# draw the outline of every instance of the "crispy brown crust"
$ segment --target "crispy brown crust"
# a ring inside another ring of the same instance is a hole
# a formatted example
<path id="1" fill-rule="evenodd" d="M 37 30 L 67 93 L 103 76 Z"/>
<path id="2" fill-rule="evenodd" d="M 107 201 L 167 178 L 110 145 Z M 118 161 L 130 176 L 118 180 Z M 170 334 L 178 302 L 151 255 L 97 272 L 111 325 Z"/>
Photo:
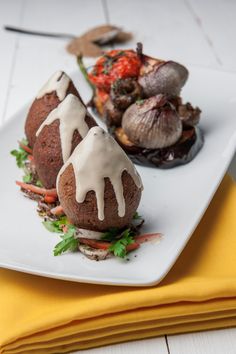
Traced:
<path id="1" fill-rule="evenodd" d="M 63 164 L 60 135 L 59 130 L 59 120 L 55 120 L 52 124 L 44 126 L 44 127 L 37 138 L 33 149 L 33 153 L 36 169 L 40 180 L 45 188 L 55 188 L 57 175 Z M 76 146 L 80 143 L 82 139 L 78 131 L 75 131 L 73 136 L 71 154 Z M 96 125 L 96 124 L 92 117 L 87 116 L 85 120 L 90 128 Z"/>
<path id="2" fill-rule="evenodd" d="M 122 173 L 122 179 L 124 194 L 126 205 L 126 212 L 124 217 L 118 217 L 118 206 L 112 184 L 108 178 L 105 178 L 105 189 L 104 198 L 105 206 L 104 210 L 105 218 L 102 222 L 98 218 L 98 214 L 96 197 L 94 191 L 89 191 L 83 203 L 78 203 L 75 198 L 75 179 L 73 166 L 70 164 L 65 170 L 60 177 L 58 188 L 59 199 L 65 213 L 71 222 L 75 225 L 81 228 L 98 231 L 104 231 L 112 227 L 116 227 L 120 228 L 129 225 L 136 210 L 139 204 L 141 196 L 141 190 L 135 184 L 131 176 L 125 171 Z"/>
<path id="3" fill-rule="evenodd" d="M 28 113 L 25 124 L 25 133 L 30 147 L 33 147 L 36 140 L 36 133 L 38 129 L 43 122 L 47 117 L 50 112 L 58 106 L 60 102 L 61 102 L 57 96 L 56 91 L 45 95 L 39 99 L 36 98 L 32 104 Z M 67 91 L 66 95 L 71 94 L 69 93 L 73 94 L 81 99 L 79 94 L 74 85 L 72 81 L 70 81 Z"/>

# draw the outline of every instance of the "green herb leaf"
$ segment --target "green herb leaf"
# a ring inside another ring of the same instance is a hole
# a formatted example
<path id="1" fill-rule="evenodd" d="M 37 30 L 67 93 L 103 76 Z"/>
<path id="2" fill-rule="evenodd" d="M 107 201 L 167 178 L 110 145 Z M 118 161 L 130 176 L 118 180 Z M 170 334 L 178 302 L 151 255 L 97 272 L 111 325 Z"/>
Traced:
<path id="1" fill-rule="evenodd" d="M 114 242 L 112 244 L 109 248 L 110 251 L 114 253 L 114 255 L 118 257 L 123 258 L 126 256 L 127 252 L 126 247 L 134 242 L 134 233 L 129 229 L 127 229 L 121 233 L 121 238 Z"/>
<path id="2" fill-rule="evenodd" d="M 65 216 L 63 216 L 58 219 L 59 220 L 53 221 L 44 221 L 43 224 L 48 231 L 62 234 L 63 233 L 62 226 L 67 225 L 69 229 L 72 227 L 76 228 L 72 225 L 68 225 L 68 221 L 67 217 Z"/>
<path id="3" fill-rule="evenodd" d="M 125 52 L 123 51 L 119 51 L 115 56 L 111 56 L 107 54 L 105 54 L 102 56 L 106 59 L 105 60 L 103 63 L 103 74 L 108 75 L 110 73 L 110 69 L 111 71 L 113 65 L 120 57 L 125 55 Z"/>
<path id="4" fill-rule="evenodd" d="M 138 101 L 137 99 L 135 103 L 139 105 L 142 105 L 143 104 L 145 100 L 143 99 L 138 99 Z"/>
<path id="5" fill-rule="evenodd" d="M 142 216 L 138 214 L 137 210 L 133 216 L 133 220 L 138 220 L 142 219 Z"/>
<path id="6" fill-rule="evenodd" d="M 23 149 L 19 148 L 18 150 L 13 150 L 10 152 L 12 156 L 14 156 L 16 159 L 17 166 L 20 168 L 23 168 L 26 160 L 27 160 L 28 154 Z"/>
<path id="7" fill-rule="evenodd" d="M 36 182 L 36 186 L 41 187 L 43 187 L 43 185 L 40 180 L 37 180 Z"/>
<path id="8" fill-rule="evenodd" d="M 68 220 L 66 216 L 61 216 L 58 220 L 54 221 L 44 221 L 43 224 L 48 231 L 56 233 L 59 233 L 62 240 L 56 245 L 53 252 L 54 252 L 54 256 L 57 256 L 67 251 L 74 251 L 77 249 L 79 241 L 73 236 L 75 236 L 76 228 L 75 226 L 68 223 Z M 64 233 L 62 227 L 66 225 L 68 230 Z"/>
<path id="9" fill-rule="evenodd" d="M 25 151 L 20 147 L 19 147 L 18 151 L 17 149 L 13 150 L 10 152 L 12 156 L 14 156 L 16 159 L 17 166 L 20 168 L 23 168 L 27 159 L 28 155 L 29 154 Z M 21 141 L 22 144 L 28 146 L 28 142 L 27 139 L 23 138 Z"/>
<path id="10" fill-rule="evenodd" d="M 87 82 L 94 92 L 95 88 L 94 86 L 91 82 L 89 78 L 88 73 L 85 66 L 83 61 L 83 57 L 81 56 L 77 56 L 77 62 L 79 66 L 81 72 Z"/>
<path id="11" fill-rule="evenodd" d="M 77 250 L 79 242 L 79 240 L 74 238 L 75 234 L 75 231 L 76 229 L 74 225 L 68 224 L 67 227 L 68 227 L 67 232 L 61 235 L 60 236 L 62 240 L 62 241 L 57 244 L 54 249 L 54 256 L 57 256 L 67 251 L 73 251 Z"/>
<path id="12" fill-rule="evenodd" d="M 54 249 L 54 256 L 58 256 L 67 251 L 73 251 L 77 250 L 78 246 L 79 240 L 74 238 L 74 235 L 70 235 L 71 233 L 70 231 L 62 236 L 62 241 L 57 244 Z"/>
<path id="13" fill-rule="evenodd" d="M 103 240 L 109 241 L 111 242 L 115 240 L 116 238 L 120 233 L 119 229 L 117 228 L 110 228 L 109 230 L 104 233 L 103 234 L 101 238 Z"/>
<path id="14" fill-rule="evenodd" d="M 23 176 L 23 182 L 28 183 L 32 182 L 33 177 L 32 174 L 33 173 L 29 173 Z"/>
<path id="15" fill-rule="evenodd" d="M 22 138 L 21 142 L 23 145 L 28 146 L 28 144 L 29 144 L 27 139 L 26 138 Z"/>

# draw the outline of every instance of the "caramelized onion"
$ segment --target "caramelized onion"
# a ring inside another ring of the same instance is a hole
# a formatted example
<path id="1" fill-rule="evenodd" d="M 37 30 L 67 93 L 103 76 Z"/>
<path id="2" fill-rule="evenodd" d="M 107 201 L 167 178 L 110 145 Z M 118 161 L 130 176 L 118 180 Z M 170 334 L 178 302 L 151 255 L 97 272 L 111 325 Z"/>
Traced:
<path id="1" fill-rule="evenodd" d="M 176 62 L 172 61 L 163 61 L 145 56 L 144 56 L 143 60 L 143 64 L 140 71 L 140 75 L 138 81 L 143 90 L 143 92 L 146 97 L 150 97 L 159 94 L 179 95 L 181 89 L 184 85 L 188 77 L 188 70 L 182 65 Z"/>
<path id="2" fill-rule="evenodd" d="M 125 112 L 122 119 L 122 128 L 132 143 L 133 142 L 137 146 L 151 149 L 162 148 L 172 145 L 178 141 L 182 133 L 182 123 L 174 107 L 167 99 L 166 95 L 157 95 L 131 105 Z"/>

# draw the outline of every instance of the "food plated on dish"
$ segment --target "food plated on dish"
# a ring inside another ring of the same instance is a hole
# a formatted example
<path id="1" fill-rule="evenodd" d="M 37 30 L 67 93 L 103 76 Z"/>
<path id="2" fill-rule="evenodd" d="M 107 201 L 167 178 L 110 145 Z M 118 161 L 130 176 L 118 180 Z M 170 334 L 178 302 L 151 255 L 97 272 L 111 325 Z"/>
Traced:
<path id="1" fill-rule="evenodd" d="M 144 221 L 137 213 L 143 187 L 141 179 L 132 162 L 111 135 L 98 126 L 86 107 L 68 75 L 63 72 L 57 72 L 48 81 L 39 92 L 30 109 L 25 124 L 25 132 L 27 139 L 20 142 L 20 149 L 11 152 L 16 158 L 18 166 L 24 169 L 25 174 L 22 181 L 16 182 L 27 197 L 38 202 L 38 214 L 44 218 L 43 224 L 49 231 L 58 233 L 62 240 L 55 246 L 54 255 L 59 255 L 66 251 L 73 251 L 78 250 L 89 258 L 99 260 L 104 259 L 112 255 L 124 258 L 127 253 L 139 248 L 140 244 L 149 240 L 160 239 L 160 234 L 150 234 L 140 235 L 140 229 Z"/>
<path id="2" fill-rule="evenodd" d="M 188 70 L 182 65 L 172 61 L 165 61 L 149 57 L 143 54 L 142 45 L 138 44 L 137 51 L 129 50 L 113 50 L 100 57 L 87 77 L 94 90 L 93 105 L 107 124 L 108 132 L 97 126 L 70 77 L 62 71 L 55 72 L 38 93 L 29 110 L 25 124 L 26 139 L 20 142 L 20 150 L 11 152 L 16 157 L 19 167 L 23 167 L 25 174 L 22 181 L 16 181 L 26 196 L 38 202 L 38 214 L 44 218 L 43 224 L 49 231 L 58 233 L 61 239 L 54 249 L 54 255 L 59 255 L 65 252 L 78 250 L 90 259 L 101 260 L 113 255 L 123 258 L 130 252 L 139 248 L 140 244 L 147 241 L 161 238 L 159 233 L 140 235 L 140 229 L 144 222 L 137 212 L 143 187 L 141 179 L 129 157 L 135 162 L 144 165 L 167 168 L 188 162 L 197 154 L 203 143 L 202 135 L 196 126 L 200 117 L 200 109 L 192 107 L 190 103 L 182 104 L 180 92 L 188 77 Z"/>
<path id="3" fill-rule="evenodd" d="M 198 127 L 201 111 L 198 107 L 194 108 L 189 102 L 185 104 L 180 96 L 181 90 L 188 78 L 188 70 L 182 65 L 176 62 L 156 59 L 143 54 L 142 45 L 138 43 L 136 51 L 130 50 L 112 50 L 106 53 L 96 61 L 95 65 L 87 72 L 80 57 L 78 61 L 81 69 L 93 90 L 93 97 L 91 102 L 96 111 L 105 122 L 109 131 L 133 161 L 138 164 L 163 168 L 169 168 L 190 162 L 200 150 L 203 144 L 203 134 Z"/>
<path id="4" fill-rule="evenodd" d="M 29 199 L 23 197 L 14 184 L 16 180 L 22 180 L 22 170 L 18 169 L 13 158 L 9 153 L 23 135 L 25 121 L 29 108 L 30 102 L 18 111 L 14 115 L 0 130 L 0 160 L 2 168 L 0 190 L 1 199 L 0 212 L 4 217 L 1 224 L 2 233 L 0 239 L 0 266 L 24 272 L 72 281 L 106 284 L 134 286 L 148 286 L 156 284 L 166 275 L 182 251 L 199 222 L 214 194 L 231 160 L 235 150 L 235 120 L 232 113 L 236 108 L 232 93 L 236 83 L 236 76 L 231 73 L 222 72 L 218 70 L 189 66 L 190 77 L 182 93 L 186 101 L 198 103 L 204 113 L 199 125 L 205 136 L 205 143 L 203 148 L 189 164 L 172 169 L 161 169 L 136 165 L 136 169 L 141 177 L 144 186 L 138 212 L 145 220 L 140 234 L 162 232 L 164 236 L 160 242 L 155 241 L 145 243 L 136 251 L 132 252 L 124 259 L 110 257 L 104 261 L 96 262 L 89 260 L 79 252 L 65 252 L 61 257 L 54 257 L 52 251 L 60 239 L 56 232 L 50 233 L 42 224 L 36 210 L 36 205 Z M 75 70 L 71 76 L 84 101 L 88 102 L 91 97 L 91 91 L 79 70 Z M 98 118 L 98 123 L 104 128 L 105 124 Z M 219 90 L 219 83 L 224 86 L 224 90 Z M 86 65 L 91 65 L 95 62 L 87 61 Z"/>

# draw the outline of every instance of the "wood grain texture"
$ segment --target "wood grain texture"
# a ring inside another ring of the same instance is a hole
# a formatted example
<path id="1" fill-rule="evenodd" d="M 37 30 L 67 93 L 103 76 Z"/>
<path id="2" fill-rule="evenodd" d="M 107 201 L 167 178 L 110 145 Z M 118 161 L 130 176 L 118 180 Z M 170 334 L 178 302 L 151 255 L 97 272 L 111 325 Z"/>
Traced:
<path id="1" fill-rule="evenodd" d="M 141 41 L 144 45 L 144 49 L 145 53 L 164 59 L 171 59 L 185 63 L 198 64 L 206 66 L 217 66 L 218 64 L 216 59 L 198 26 L 194 20 L 190 12 L 184 1 L 149 0 L 144 3 L 143 1 L 123 0 L 113 0 L 107 2 L 109 13 L 109 18 L 110 22 L 124 27 L 124 29 L 131 30 L 134 34 L 134 38 L 132 42 L 125 45 L 126 47 L 135 46 L 137 41 Z"/>
<path id="2" fill-rule="evenodd" d="M 0 93 L 1 91 L 0 100 L 0 122 L 2 121 L 5 114 L 8 95 L 9 95 L 10 83 L 12 81 L 13 67 L 14 69 L 16 55 L 18 44 L 18 35 L 13 33 L 10 35 L 4 31 L 3 26 L 9 24 L 20 25 L 21 23 L 23 8 L 23 0 L 16 1 L 12 0 L 6 1 L 0 0 L 0 54 L 1 52 L 0 61 Z"/>
<path id="3" fill-rule="evenodd" d="M 12 87 L 9 96 L 6 112 L 6 116 L 9 117 L 15 112 L 24 104 L 35 96 L 39 89 L 52 74 L 57 70 L 63 70 L 67 72 L 74 71 L 77 67 L 75 57 L 67 53 L 65 49 L 67 41 L 60 39 L 55 39 L 40 37 L 21 35 L 19 39 L 17 54 L 15 61 L 11 83 Z M 93 0 L 86 1 L 80 0 L 69 0 L 70 7 L 65 0 L 49 0 L 51 1 L 43 0 L 37 1 L 25 0 L 25 8 L 21 26 L 30 29 L 81 34 L 89 28 L 105 23 L 105 17 L 103 7 L 101 1 Z"/>
<path id="4" fill-rule="evenodd" d="M 209 45 L 214 53 L 219 59 L 220 68 L 236 71 L 236 52 L 235 48 L 236 24 L 235 18 L 236 10 L 236 1 L 232 0 L 207 0 L 209 1 L 200 0 L 196 1 L 192 0 L 187 0 L 192 13 L 198 23 L 199 28 L 201 29 L 204 35 L 208 37 Z"/>
<path id="5" fill-rule="evenodd" d="M 236 354 L 236 328 L 229 328 L 231 329 L 214 330 L 210 331 L 187 334 L 180 335 L 168 336 L 168 341 L 170 352 L 172 354 Z"/>
<path id="6" fill-rule="evenodd" d="M 160 337 L 162 338 L 155 338 L 143 340 L 124 343 L 98 348 L 88 350 L 84 350 L 76 352 L 73 352 L 73 354 L 169 354 L 168 349 L 165 342 L 165 337 Z"/>

